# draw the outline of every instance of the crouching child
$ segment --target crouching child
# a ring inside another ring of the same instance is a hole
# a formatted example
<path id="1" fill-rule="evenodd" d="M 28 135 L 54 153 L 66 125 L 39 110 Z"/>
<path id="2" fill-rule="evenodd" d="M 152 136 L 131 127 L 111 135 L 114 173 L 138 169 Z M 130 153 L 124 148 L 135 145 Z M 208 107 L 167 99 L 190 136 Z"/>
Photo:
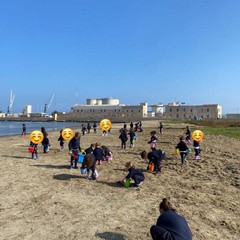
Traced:
<path id="1" fill-rule="evenodd" d="M 89 180 L 97 180 L 95 179 L 99 176 L 97 171 L 96 168 L 96 163 L 95 156 L 93 154 L 90 153 L 86 154 L 83 161 L 81 169 L 86 168 L 87 176 L 86 178 Z"/>
<path id="2" fill-rule="evenodd" d="M 144 174 L 138 169 L 130 162 L 127 162 L 125 165 L 125 166 L 128 170 L 128 175 L 121 180 L 119 181 L 122 183 L 124 183 L 126 180 L 131 179 L 134 181 L 134 186 L 137 190 L 143 182 L 144 182 L 145 178 Z"/>

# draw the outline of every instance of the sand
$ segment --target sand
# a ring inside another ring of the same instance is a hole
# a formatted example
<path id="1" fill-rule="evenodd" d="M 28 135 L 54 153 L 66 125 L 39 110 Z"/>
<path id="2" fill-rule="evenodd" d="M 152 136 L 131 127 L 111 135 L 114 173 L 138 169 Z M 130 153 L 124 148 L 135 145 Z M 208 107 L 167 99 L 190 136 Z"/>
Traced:
<path id="1" fill-rule="evenodd" d="M 195 161 L 193 153 L 190 153 L 188 163 L 182 167 L 179 156 L 173 155 L 174 147 L 177 143 L 180 135 L 184 133 L 186 125 L 182 124 L 170 124 L 164 123 L 164 134 L 159 136 L 158 147 L 166 151 L 167 159 L 162 162 L 162 175 L 156 176 L 146 171 L 147 161 L 141 159 L 140 154 L 141 150 L 149 150 L 150 130 L 158 130 L 158 121 L 143 122 L 143 132 L 138 134 L 139 138 L 133 149 L 128 147 L 125 151 L 120 149 L 120 141 L 118 137 L 118 131 L 123 124 L 113 124 L 112 134 L 104 137 L 99 130 L 97 134 L 92 133 L 81 137 L 81 148 L 87 148 L 90 144 L 98 141 L 110 148 L 114 154 L 114 159 L 110 162 L 105 162 L 97 168 L 100 175 L 96 181 L 90 181 L 85 179 L 78 169 L 67 169 L 70 158 L 66 147 L 64 151 L 59 151 L 58 132 L 49 132 L 51 147 L 48 154 L 44 154 L 39 146 L 39 160 L 32 160 L 27 150 L 30 139 L 19 136 L 1 137 L 0 158 L 0 239 L 41 239 L 68 239 L 93 240 L 97 239 L 116 240 L 130 239 L 135 240 L 151 240 L 149 229 L 155 223 L 159 213 L 158 206 L 163 197 L 169 197 L 175 208 L 186 218 L 193 233 L 193 239 L 239 239 L 240 233 L 240 213 L 239 202 L 240 196 L 239 161 L 240 157 L 239 140 L 205 134 L 205 138 L 201 145 L 202 151 L 200 161 Z M 128 188 L 123 187 L 115 182 L 127 174 L 124 164 L 128 161 L 132 161 L 136 166 L 144 171 L 146 179 L 139 191 L 132 187 Z M 197 126 L 190 126 L 191 130 L 197 129 Z"/>

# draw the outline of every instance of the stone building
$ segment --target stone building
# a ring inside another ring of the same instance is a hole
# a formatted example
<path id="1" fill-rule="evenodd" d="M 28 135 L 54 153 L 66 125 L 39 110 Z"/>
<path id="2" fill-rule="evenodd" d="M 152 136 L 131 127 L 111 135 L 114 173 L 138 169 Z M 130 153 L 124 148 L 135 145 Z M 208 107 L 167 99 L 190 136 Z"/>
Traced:
<path id="1" fill-rule="evenodd" d="M 165 118 L 176 119 L 182 120 L 189 119 L 196 120 L 203 119 L 201 120 L 208 119 L 217 119 L 222 118 L 222 108 L 223 107 L 218 104 L 214 104 L 194 105 L 183 105 L 176 103 L 172 103 L 174 104 L 169 104 L 165 106 L 165 110 L 164 115 Z"/>
<path id="2" fill-rule="evenodd" d="M 138 105 L 127 105 L 119 104 L 119 100 L 115 98 L 104 98 L 100 99 L 87 99 L 87 105 L 81 104 L 76 104 L 72 106 L 71 111 L 65 114 L 58 114 L 57 119 L 62 121 L 62 119 L 66 120 L 98 121 L 104 118 L 113 119 L 115 121 L 123 119 L 127 120 L 128 119 L 141 119 L 147 117 L 148 107 L 148 103 L 141 103 Z"/>

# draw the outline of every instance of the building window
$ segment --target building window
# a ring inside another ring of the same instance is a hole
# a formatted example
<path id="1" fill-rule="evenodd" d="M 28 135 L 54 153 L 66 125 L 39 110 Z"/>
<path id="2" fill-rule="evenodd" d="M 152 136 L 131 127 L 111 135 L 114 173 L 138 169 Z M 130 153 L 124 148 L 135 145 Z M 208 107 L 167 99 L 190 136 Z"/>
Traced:
<path id="1" fill-rule="evenodd" d="M 178 107 L 177 109 L 177 113 L 179 111 Z"/>
<path id="2" fill-rule="evenodd" d="M 207 112 L 209 112 L 209 109 L 207 107 Z"/>
<path id="3" fill-rule="evenodd" d="M 169 111 L 172 112 L 172 111 L 171 107 Z"/>

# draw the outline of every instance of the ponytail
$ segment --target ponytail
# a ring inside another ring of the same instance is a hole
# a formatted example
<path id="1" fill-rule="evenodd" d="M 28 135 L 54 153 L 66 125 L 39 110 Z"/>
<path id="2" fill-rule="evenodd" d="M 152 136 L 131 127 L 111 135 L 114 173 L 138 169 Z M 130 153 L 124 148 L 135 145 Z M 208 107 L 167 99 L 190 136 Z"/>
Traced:
<path id="1" fill-rule="evenodd" d="M 172 206 L 170 202 L 169 202 L 167 198 L 163 198 L 162 202 L 160 203 L 159 208 L 165 210 L 163 211 L 171 210 L 175 212 L 177 211 L 172 207 Z"/>

